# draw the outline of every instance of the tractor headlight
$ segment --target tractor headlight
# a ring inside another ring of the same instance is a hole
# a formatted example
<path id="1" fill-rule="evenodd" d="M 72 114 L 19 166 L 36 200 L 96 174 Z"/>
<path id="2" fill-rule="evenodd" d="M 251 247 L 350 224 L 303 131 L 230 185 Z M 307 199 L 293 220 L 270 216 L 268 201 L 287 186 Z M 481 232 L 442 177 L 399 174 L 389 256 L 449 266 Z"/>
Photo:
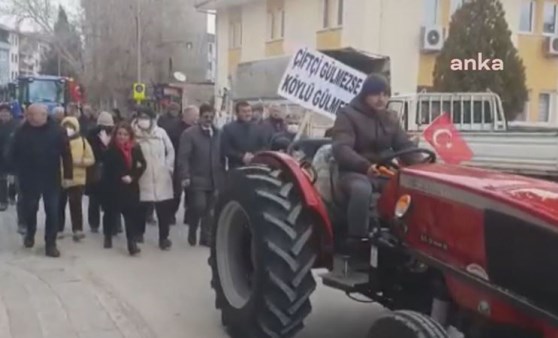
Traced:
<path id="1" fill-rule="evenodd" d="M 407 194 L 405 194 L 400 197 L 397 202 L 395 208 L 394 214 L 396 218 L 401 218 L 405 216 L 410 207 L 411 203 L 411 196 Z"/>

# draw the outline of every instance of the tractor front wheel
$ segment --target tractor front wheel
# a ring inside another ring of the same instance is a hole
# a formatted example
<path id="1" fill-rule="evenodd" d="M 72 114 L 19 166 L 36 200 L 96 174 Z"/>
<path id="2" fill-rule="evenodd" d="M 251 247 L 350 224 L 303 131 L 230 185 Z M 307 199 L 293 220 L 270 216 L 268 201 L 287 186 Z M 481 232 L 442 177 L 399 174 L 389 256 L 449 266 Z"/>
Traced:
<path id="1" fill-rule="evenodd" d="M 311 311 L 310 296 L 315 289 L 316 284 L 311 271 L 317 258 L 312 223 L 305 212 L 295 185 L 281 171 L 265 167 L 254 166 L 231 171 L 227 183 L 216 203 L 211 254 L 209 262 L 212 270 L 212 286 L 216 293 L 216 305 L 222 312 L 221 320 L 233 338 L 277 338 L 292 337 L 303 328 L 303 321 Z"/>
<path id="2" fill-rule="evenodd" d="M 369 332 L 367 338 L 448 338 L 446 330 L 438 323 L 429 317 L 417 312 L 409 311 L 397 311 L 386 313 L 376 320 Z"/>

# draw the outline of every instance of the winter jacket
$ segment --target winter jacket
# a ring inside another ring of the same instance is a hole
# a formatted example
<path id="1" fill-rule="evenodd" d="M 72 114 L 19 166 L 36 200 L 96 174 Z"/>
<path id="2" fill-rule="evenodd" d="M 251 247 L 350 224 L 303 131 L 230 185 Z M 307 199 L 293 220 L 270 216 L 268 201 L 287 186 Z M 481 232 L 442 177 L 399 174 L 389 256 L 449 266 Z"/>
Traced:
<path id="1" fill-rule="evenodd" d="M 180 140 L 179 153 L 177 160 L 181 181 L 188 179 L 191 181 L 189 189 L 210 191 L 218 189 L 222 186 L 224 178 L 224 165 L 220 147 L 221 131 L 214 127 L 210 130 L 204 130 L 199 124 L 190 128 L 183 133 Z"/>
<path id="2" fill-rule="evenodd" d="M 268 145 L 262 133 L 259 125 L 253 122 L 245 122 L 236 120 L 224 126 L 221 137 L 221 143 L 223 156 L 227 158 L 229 170 L 244 165 L 243 158 L 246 153 L 255 153 L 266 149 Z"/>
<path id="3" fill-rule="evenodd" d="M 135 131 L 138 144 L 140 145 L 147 164 L 146 169 L 139 182 L 140 190 L 140 201 L 153 202 L 168 200 L 174 198 L 173 179 L 175 152 L 172 143 L 166 132 L 161 128 L 154 124 L 149 130 L 145 131 L 139 128 L 134 120 L 132 124 Z"/>
<path id="4" fill-rule="evenodd" d="M 332 132 L 333 144 L 333 154 L 341 172 L 354 172 L 366 174 L 371 165 L 377 163 L 381 156 L 391 151 L 398 151 L 415 147 L 413 143 L 397 121 L 395 113 L 389 111 L 379 112 L 373 111 L 365 106 L 358 95 L 350 104 L 343 107 L 337 115 Z M 415 156 L 405 157 L 404 162 L 412 162 Z"/>
<path id="5" fill-rule="evenodd" d="M 107 146 L 102 143 L 99 137 L 99 132 L 100 134 L 102 128 L 99 125 L 88 132 L 87 140 L 91 147 L 95 161 L 94 165 L 91 166 L 86 169 L 86 186 L 85 193 L 88 195 L 94 195 L 100 193 L 101 185 L 100 187 L 100 182 L 93 181 L 97 174 L 95 171 L 99 171 L 102 175 L 102 169 L 104 161 L 104 157 L 107 150 Z"/>
<path id="6" fill-rule="evenodd" d="M 159 117 L 157 122 L 159 127 L 163 128 L 167 133 L 172 143 L 175 150 L 175 156 L 177 152 L 180 139 L 182 133 L 188 126 L 184 123 L 180 117 L 174 117 L 168 114 Z"/>
<path id="7" fill-rule="evenodd" d="M 85 186 L 86 182 L 86 169 L 95 163 L 95 158 L 91 147 L 89 143 L 80 133 L 80 125 L 78 119 L 74 117 L 67 117 L 62 120 L 62 125 L 69 124 L 76 130 L 76 134 L 70 138 L 69 137 L 73 163 L 73 178 L 70 182 L 63 184 L 63 188 L 67 188 L 77 186 Z"/>
<path id="8" fill-rule="evenodd" d="M 83 115 L 79 117 L 80 130 L 83 136 L 87 137 L 90 131 L 96 127 L 96 118 L 90 117 L 88 117 L 84 115 Z"/>
<path id="9" fill-rule="evenodd" d="M 136 145 L 132 150 L 132 163 L 131 168 L 127 166 L 122 152 L 112 143 L 104 154 L 104 168 L 102 178 L 100 184 L 102 188 L 101 200 L 103 204 L 111 208 L 115 208 L 119 210 L 128 206 L 139 203 L 140 193 L 139 181 L 146 169 L 146 161 L 140 146 Z M 128 185 L 122 181 L 122 177 L 130 175 L 133 181 Z"/>
<path id="10" fill-rule="evenodd" d="M 259 124 L 261 131 L 263 135 L 262 136 L 268 145 L 270 145 L 273 138 L 278 134 L 287 133 L 287 125 L 283 119 L 276 119 L 269 117 L 264 120 Z"/>
<path id="11" fill-rule="evenodd" d="M 9 154 L 9 158 L 14 163 L 22 191 L 32 191 L 36 189 L 42 190 L 47 189 L 59 189 L 61 183 L 60 160 L 62 160 L 64 179 L 73 179 L 73 171 L 72 156 L 69 141 L 65 131 L 53 119 L 49 117 L 45 125 L 39 127 L 35 127 L 25 123 L 15 132 L 12 145 Z"/>
<path id="12" fill-rule="evenodd" d="M 9 162 L 7 156 L 8 151 L 13 135 L 17 129 L 19 125 L 18 121 L 14 119 L 10 120 L 5 123 L 0 124 L 0 173 L 5 174 L 10 172 L 13 170 L 13 166 Z"/>

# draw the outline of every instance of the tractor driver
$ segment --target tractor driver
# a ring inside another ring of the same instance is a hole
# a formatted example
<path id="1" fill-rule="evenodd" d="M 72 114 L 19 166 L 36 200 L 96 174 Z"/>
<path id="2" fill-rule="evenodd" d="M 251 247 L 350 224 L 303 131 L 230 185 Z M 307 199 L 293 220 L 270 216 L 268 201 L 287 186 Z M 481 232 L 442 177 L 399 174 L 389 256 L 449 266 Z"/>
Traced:
<path id="1" fill-rule="evenodd" d="M 373 201 L 373 195 L 380 192 L 387 179 L 380 176 L 376 164 L 381 156 L 387 153 L 416 147 L 398 122 L 396 113 L 387 110 L 387 104 L 390 93 L 390 88 L 388 82 L 382 75 L 372 74 L 365 81 L 359 94 L 347 105 L 342 108 L 338 113 L 332 132 L 333 146 L 332 144 L 333 155 L 339 167 L 339 180 L 338 184 L 344 197 L 348 202 L 347 220 L 348 226 L 348 240 L 360 240 L 369 236 L 370 230 L 378 225 L 378 217 L 375 209 L 371 213 L 370 205 L 376 206 L 377 201 Z M 408 165 L 421 160 L 421 156 L 417 154 L 400 159 L 403 163 Z"/>

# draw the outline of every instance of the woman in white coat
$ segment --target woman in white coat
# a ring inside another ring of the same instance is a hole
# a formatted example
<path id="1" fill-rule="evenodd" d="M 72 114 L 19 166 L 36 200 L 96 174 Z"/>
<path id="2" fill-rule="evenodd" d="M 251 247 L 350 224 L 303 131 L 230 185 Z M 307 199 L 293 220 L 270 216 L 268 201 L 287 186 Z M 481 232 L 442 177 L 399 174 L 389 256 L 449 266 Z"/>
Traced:
<path id="1" fill-rule="evenodd" d="M 158 220 L 159 232 L 159 245 L 162 250 L 168 250 L 173 245 L 169 239 L 170 225 L 172 217 L 172 199 L 174 198 L 173 181 L 173 177 L 175 154 L 173 146 L 170 139 L 165 130 L 157 126 L 155 113 L 150 108 L 142 107 L 138 110 L 136 118 L 132 124 L 136 135 L 137 141 L 140 145 L 146 161 L 146 170 L 139 180 L 141 209 L 140 220 L 140 225 L 138 242 L 142 244 L 145 231 L 150 202 L 154 205 Z"/>

